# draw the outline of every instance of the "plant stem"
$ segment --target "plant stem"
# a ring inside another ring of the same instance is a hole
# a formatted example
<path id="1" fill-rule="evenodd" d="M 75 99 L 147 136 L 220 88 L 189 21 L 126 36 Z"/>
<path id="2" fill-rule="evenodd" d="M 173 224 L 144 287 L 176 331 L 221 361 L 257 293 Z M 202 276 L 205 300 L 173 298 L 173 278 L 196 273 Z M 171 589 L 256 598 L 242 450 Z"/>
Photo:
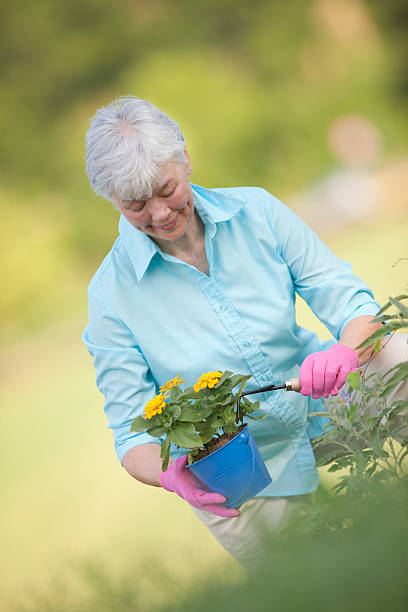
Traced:
<path id="1" fill-rule="evenodd" d="M 236 421 L 237 425 L 240 420 L 242 422 L 240 414 L 240 401 L 241 395 L 245 385 L 245 381 L 244 379 L 241 383 L 237 396 L 237 398 L 233 406 L 237 405 Z"/>

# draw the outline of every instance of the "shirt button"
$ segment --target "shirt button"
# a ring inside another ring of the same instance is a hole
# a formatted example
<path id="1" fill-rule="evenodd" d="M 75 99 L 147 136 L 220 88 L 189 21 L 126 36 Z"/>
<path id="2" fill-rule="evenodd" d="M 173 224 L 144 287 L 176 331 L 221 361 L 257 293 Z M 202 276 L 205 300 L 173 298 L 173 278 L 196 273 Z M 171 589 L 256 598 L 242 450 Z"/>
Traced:
<path id="1" fill-rule="evenodd" d="M 227 306 L 225 305 L 220 305 L 219 309 L 220 311 L 224 311 L 227 310 Z"/>

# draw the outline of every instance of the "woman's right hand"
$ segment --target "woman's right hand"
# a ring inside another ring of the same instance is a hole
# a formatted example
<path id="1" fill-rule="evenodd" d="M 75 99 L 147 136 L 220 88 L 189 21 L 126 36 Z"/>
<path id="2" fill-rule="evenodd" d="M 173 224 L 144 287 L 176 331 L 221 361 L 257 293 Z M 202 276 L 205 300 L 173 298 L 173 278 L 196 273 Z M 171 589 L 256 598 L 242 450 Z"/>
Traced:
<path id="1" fill-rule="evenodd" d="M 219 505 L 227 500 L 223 495 L 202 490 L 199 486 L 193 474 L 186 467 L 188 460 L 188 456 L 184 455 L 168 466 L 166 471 L 161 473 L 160 478 L 161 486 L 168 491 L 176 493 L 194 507 L 222 517 L 236 517 L 241 513 L 236 509 L 229 508 Z"/>

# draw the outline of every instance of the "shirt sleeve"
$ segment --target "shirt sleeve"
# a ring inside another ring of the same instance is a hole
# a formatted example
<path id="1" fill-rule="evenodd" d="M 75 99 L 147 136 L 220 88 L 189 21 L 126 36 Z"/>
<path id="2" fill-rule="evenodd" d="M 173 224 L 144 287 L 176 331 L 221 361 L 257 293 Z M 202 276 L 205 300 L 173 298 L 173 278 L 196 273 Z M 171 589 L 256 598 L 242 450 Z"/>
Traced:
<path id="1" fill-rule="evenodd" d="M 380 308 L 368 286 L 352 272 L 350 264 L 337 258 L 333 253 L 303 221 L 276 198 L 264 191 L 265 196 L 266 212 L 275 237 L 280 256 L 288 267 L 293 281 L 295 290 L 306 302 L 314 313 L 338 341 L 348 322 L 357 317 L 366 315 L 375 316 Z"/>
<path id="2" fill-rule="evenodd" d="M 124 323 L 115 316 L 108 304 L 94 294 L 88 292 L 89 316 L 89 322 L 83 334 L 83 340 L 92 356 L 96 373 L 96 385 L 105 397 L 104 411 L 108 419 L 109 428 L 113 431 L 115 449 L 120 462 L 130 448 L 145 443 L 159 443 L 158 439 L 150 436 L 146 433 L 131 433 L 130 429 L 133 419 L 137 416 L 143 414 L 144 405 L 156 394 L 156 386 L 145 358 L 140 349 L 135 343 L 134 337 Z"/>

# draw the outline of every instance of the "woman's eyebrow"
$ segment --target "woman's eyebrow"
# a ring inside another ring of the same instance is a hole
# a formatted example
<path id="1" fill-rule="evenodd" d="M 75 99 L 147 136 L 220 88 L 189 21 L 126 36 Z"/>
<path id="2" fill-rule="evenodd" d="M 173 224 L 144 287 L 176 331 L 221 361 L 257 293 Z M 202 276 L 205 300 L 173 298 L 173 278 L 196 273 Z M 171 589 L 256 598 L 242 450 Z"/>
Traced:
<path id="1" fill-rule="evenodd" d="M 172 178 L 168 180 L 160 187 L 159 192 L 160 193 L 168 187 L 170 186 L 170 184 L 174 182 L 174 179 Z"/>

